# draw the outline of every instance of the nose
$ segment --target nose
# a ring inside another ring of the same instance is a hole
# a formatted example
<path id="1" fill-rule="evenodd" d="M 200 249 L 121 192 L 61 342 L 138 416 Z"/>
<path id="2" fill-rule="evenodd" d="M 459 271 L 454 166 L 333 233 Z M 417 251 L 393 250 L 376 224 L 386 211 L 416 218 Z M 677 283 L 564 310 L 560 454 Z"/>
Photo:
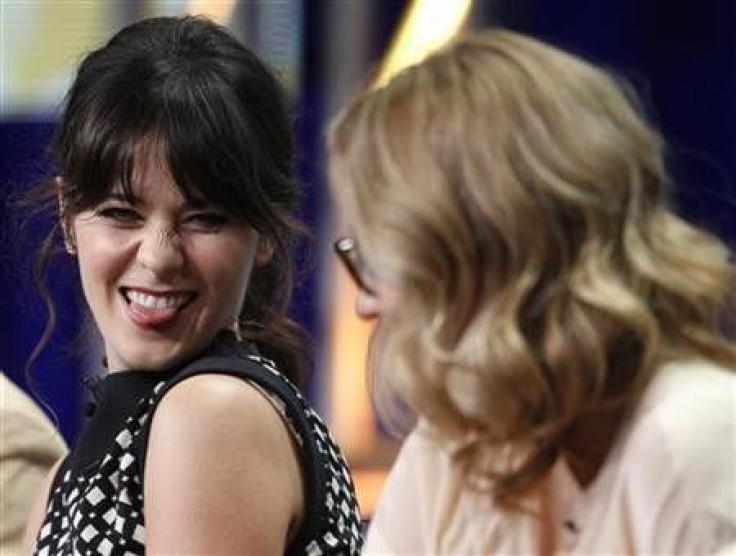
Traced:
<path id="1" fill-rule="evenodd" d="M 158 278 L 163 279 L 169 278 L 173 274 L 180 272 L 184 259 L 180 235 L 169 226 L 161 225 L 152 225 L 143 230 L 137 253 L 137 262 Z"/>
<path id="2" fill-rule="evenodd" d="M 356 299 L 356 313 L 361 319 L 370 320 L 378 318 L 381 314 L 383 310 L 381 300 L 378 294 L 374 294 L 368 293 L 363 290 L 359 290 Z"/>

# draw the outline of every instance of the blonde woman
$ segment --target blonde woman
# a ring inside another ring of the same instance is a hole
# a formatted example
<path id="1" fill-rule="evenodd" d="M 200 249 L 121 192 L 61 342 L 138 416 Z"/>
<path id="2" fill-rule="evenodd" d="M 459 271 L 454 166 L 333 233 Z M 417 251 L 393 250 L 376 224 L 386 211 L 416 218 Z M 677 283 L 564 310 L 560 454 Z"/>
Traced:
<path id="1" fill-rule="evenodd" d="M 372 345 L 373 391 L 379 414 L 400 425 L 415 416 L 368 532 L 366 554 L 701 554 L 733 550 L 736 539 L 736 374 L 736 345 L 732 337 L 736 270 L 724 243 L 680 219 L 668 205 L 669 178 L 663 162 L 664 141 L 646 122 L 632 98 L 610 75 L 586 62 L 540 42 L 507 31 L 491 30 L 463 37 L 396 77 L 385 87 L 365 93 L 337 116 L 329 135 L 333 192 L 350 234 L 335 245 L 360 285 L 357 313 L 378 323 Z"/>

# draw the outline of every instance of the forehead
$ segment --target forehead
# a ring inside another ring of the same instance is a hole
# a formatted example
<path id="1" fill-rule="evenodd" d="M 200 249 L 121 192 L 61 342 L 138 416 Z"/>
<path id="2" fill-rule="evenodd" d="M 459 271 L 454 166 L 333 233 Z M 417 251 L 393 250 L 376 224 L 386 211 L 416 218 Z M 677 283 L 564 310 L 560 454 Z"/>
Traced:
<path id="1" fill-rule="evenodd" d="M 162 152 L 162 148 L 144 147 L 136 153 L 134 158 L 131 177 L 132 187 L 140 189 L 147 189 L 154 183 L 162 182 L 168 185 L 172 185 L 176 188 L 168 162 Z"/>
<path id="2" fill-rule="evenodd" d="M 117 181 L 111 188 L 110 195 L 132 201 L 159 202 L 174 205 L 187 205 L 198 206 L 206 204 L 206 200 L 200 191 L 185 193 L 174 177 L 165 153 L 165 149 L 160 144 L 146 141 L 137 149 L 134 157 L 129 182 Z"/>

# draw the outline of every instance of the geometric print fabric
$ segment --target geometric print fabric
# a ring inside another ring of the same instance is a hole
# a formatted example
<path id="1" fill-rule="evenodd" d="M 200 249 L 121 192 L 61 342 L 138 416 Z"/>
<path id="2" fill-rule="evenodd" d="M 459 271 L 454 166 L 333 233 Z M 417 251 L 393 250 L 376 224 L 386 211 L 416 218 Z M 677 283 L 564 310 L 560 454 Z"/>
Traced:
<path id="1" fill-rule="evenodd" d="M 131 449 L 133 440 L 140 434 L 142 424 L 147 419 L 154 396 L 140 404 L 135 414 L 128 419 L 124 429 L 118 433 L 110 451 L 99 461 L 76 473 L 62 467 L 59 472 L 63 474 L 51 494 L 47 508 L 46 517 L 37 539 L 35 554 L 41 556 L 71 555 L 133 556 L 144 554 L 144 544 L 143 487 L 136 457 Z"/>
<path id="2" fill-rule="evenodd" d="M 145 553 L 145 529 L 142 468 L 134 445 L 148 440 L 146 424 L 160 399 L 160 393 L 172 387 L 177 382 L 175 378 L 158 382 L 148 397 L 140 401 L 117 433 L 103 457 L 77 470 L 67 469 L 68 458 L 60 468 L 48 502 L 46 516 L 38 536 L 35 554 L 42 556 L 70 555 L 137 556 Z M 322 493 L 319 506 L 314 506 L 317 500 L 307 501 L 307 512 L 317 512 L 319 526 L 309 534 L 300 547 L 293 547 L 288 553 L 318 556 L 325 554 L 359 554 L 362 543 L 359 513 L 353 483 L 345 460 L 321 419 L 298 390 L 276 368 L 273 362 L 259 355 L 243 355 L 274 380 L 284 385 L 291 395 L 285 395 L 283 388 L 270 388 L 260 380 L 245 376 L 271 397 L 286 419 L 303 449 L 305 440 L 316 446 L 313 476 L 305 479 L 320 482 L 313 491 Z M 305 419 L 292 419 L 295 411 L 300 412 Z M 307 427 L 298 425 L 307 422 Z"/>

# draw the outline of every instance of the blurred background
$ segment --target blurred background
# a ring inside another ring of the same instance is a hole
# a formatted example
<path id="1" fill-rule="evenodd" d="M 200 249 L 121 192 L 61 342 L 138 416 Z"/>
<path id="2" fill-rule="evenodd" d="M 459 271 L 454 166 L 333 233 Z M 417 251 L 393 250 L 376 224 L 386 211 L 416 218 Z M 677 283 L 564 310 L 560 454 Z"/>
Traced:
<path id="1" fill-rule="evenodd" d="M 0 0 L 0 293 L 0 368 L 22 388 L 30 388 L 23 368 L 43 330 L 47 313 L 29 278 L 35 248 L 50 224 L 45 216 L 34 217 L 21 229 L 11 197 L 53 172 L 44 153 L 77 64 L 86 52 L 99 46 L 121 28 L 137 20 L 157 15 L 206 14 L 226 26 L 277 70 L 292 96 L 300 154 L 299 173 L 306 192 L 303 215 L 315 235 L 313 245 L 301 258 L 310 261 L 294 302 L 292 314 L 310 329 L 316 344 L 315 369 L 306 393 L 326 417 L 352 464 L 364 513 L 369 516 L 398 445 L 375 422 L 366 393 L 364 357 L 371 326 L 353 317 L 354 287 L 332 256 L 331 244 L 338 233 L 339 215 L 334 214 L 328 197 L 323 143 L 325 126 L 338 107 L 360 89 L 388 77 L 400 67 L 417 60 L 462 29 L 503 26 L 541 38 L 605 66 L 629 80 L 643 97 L 651 119 L 670 141 L 670 165 L 676 178 L 675 204 L 686 218 L 705 226 L 736 247 L 736 2 L 729 0 L 357 0 Z M 83 298 L 74 283 L 73 261 L 60 255 L 50 267 L 48 280 L 60 314 L 53 340 L 34 370 L 34 385 L 67 441 L 73 443 L 84 421 L 85 377 L 101 372 L 100 347 L 88 333 Z"/>

